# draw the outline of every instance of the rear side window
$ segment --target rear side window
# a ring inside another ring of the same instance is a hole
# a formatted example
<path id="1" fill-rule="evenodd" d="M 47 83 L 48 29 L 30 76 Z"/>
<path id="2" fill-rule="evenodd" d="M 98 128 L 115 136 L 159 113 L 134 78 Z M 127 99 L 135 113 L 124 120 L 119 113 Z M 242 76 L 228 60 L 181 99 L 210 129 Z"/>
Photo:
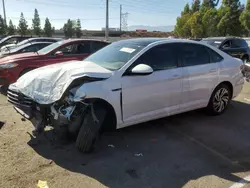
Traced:
<path id="1" fill-rule="evenodd" d="M 194 66 L 198 65 L 209 64 L 210 62 L 210 56 L 205 46 L 196 44 L 189 44 L 185 43 L 187 44 L 180 44 L 181 50 L 181 56 L 183 64 L 183 66 Z"/>
<path id="2" fill-rule="evenodd" d="M 207 50 L 210 56 L 211 63 L 214 63 L 219 62 L 223 60 L 223 57 L 218 54 L 218 53 L 211 49 L 206 47 Z"/>
<path id="3" fill-rule="evenodd" d="M 92 46 L 91 53 L 93 53 L 104 47 L 108 45 L 107 43 L 99 42 L 92 42 Z"/>

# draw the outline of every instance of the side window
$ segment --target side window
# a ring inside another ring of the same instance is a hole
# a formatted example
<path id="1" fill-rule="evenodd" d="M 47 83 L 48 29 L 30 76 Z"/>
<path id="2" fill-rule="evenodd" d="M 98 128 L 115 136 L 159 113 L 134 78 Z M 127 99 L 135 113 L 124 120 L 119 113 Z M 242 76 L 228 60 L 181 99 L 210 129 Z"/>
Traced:
<path id="1" fill-rule="evenodd" d="M 241 45 L 241 47 L 248 47 L 248 42 L 247 44 L 246 40 L 242 39 L 240 39 Z"/>
<path id="2" fill-rule="evenodd" d="M 223 43 L 222 48 L 227 49 L 232 47 L 232 40 L 227 40 L 227 41 Z"/>
<path id="3" fill-rule="evenodd" d="M 240 39 L 236 39 L 232 40 L 232 48 L 238 48 L 243 47 Z"/>
<path id="4" fill-rule="evenodd" d="M 136 61 L 133 65 L 133 67 L 139 64 L 144 64 L 148 65 L 152 67 L 154 71 L 163 70 L 174 68 L 178 67 L 176 51 L 174 49 L 174 44 L 163 44 L 165 45 L 161 45 L 154 47 L 146 52 L 138 59 Z"/>
<path id="5" fill-rule="evenodd" d="M 74 54 L 75 48 L 75 44 L 71 44 L 64 46 L 58 49 L 57 51 L 61 51 L 64 55 L 69 55 Z"/>
<path id="6" fill-rule="evenodd" d="M 206 47 L 207 50 L 210 56 L 211 63 L 214 63 L 219 62 L 223 60 L 223 57 L 218 54 L 218 53 L 211 49 Z"/>
<path id="7" fill-rule="evenodd" d="M 209 64 L 210 62 L 210 58 L 209 54 L 206 50 L 206 49 L 203 45 L 193 44 L 183 44 L 181 45 L 182 51 L 181 51 L 183 66 L 194 66 L 198 65 Z"/>
<path id="8" fill-rule="evenodd" d="M 74 54 L 90 54 L 91 53 L 91 49 L 90 42 L 83 42 L 85 43 L 80 43 L 76 45 L 76 53 Z"/>
<path id="9" fill-rule="evenodd" d="M 22 50 L 20 51 L 23 52 L 36 52 L 37 50 L 37 45 L 31 45 L 33 46 L 29 46 L 25 48 Z"/>
<path id="10" fill-rule="evenodd" d="M 39 50 L 51 44 L 49 43 L 45 43 L 43 44 L 39 44 L 38 46 Z"/>
<path id="11" fill-rule="evenodd" d="M 104 47 L 108 45 L 107 43 L 101 42 L 92 42 L 92 46 L 91 53 L 93 53 Z"/>

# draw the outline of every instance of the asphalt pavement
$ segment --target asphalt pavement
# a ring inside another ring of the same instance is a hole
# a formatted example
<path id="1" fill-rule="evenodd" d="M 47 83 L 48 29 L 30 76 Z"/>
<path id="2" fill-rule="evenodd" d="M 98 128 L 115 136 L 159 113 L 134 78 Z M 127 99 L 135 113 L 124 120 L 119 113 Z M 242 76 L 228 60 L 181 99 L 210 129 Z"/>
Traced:
<path id="1" fill-rule="evenodd" d="M 59 143 L 54 139 L 52 130 L 47 130 L 44 137 L 37 139 L 29 135 L 33 126 L 27 121 L 20 121 L 21 117 L 15 113 L 11 106 L 6 103 L 6 97 L 0 95 L 0 121 L 5 123 L 0 129 L 0 166 L 0 187 L 35 187 L 38 180 L 46 180 L 50 188 L 106 187 L 117 188 L 146 188 L 150 187 L 154 188 L 197 187 L 203 188 L 208 187 L 250 187 L 250 89 L 250 83 L 246 83 L 239 97 L 233 100 L 227 111 L 221 116 L 208 116 L 201 110 L 186 113 L 126 128 L 109 133 L 105 133 L 99 140 L 99 144 L 92 154 L 81 154 L 75 148 L 73 142 L 65 144 Z"/>

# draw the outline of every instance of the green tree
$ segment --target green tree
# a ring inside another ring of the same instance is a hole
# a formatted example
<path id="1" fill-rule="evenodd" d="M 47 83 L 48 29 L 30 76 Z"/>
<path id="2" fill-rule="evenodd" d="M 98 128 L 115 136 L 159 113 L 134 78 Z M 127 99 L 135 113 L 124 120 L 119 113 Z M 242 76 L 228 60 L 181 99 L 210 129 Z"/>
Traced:
<path id="1" fill-rule="evenodd" d="M 24 17 L 23 13 L 21 12 L 19 23 L 18 30 L 19 34 L 24 35 L 26 35 L 28 32 L 28 26 L 27 22 Z"/>
<path id="2" fill-rule="evenodd" d="M 0 14 L 0 35 L 5 35 L 6 33 L 6 28 L 4 20 Z"/>
<path id="3" fill-rule="evenodd" d="M 66 38 L 71 38 L 74 34 L 74 30 L 73 23 L 69 18 L 67 22 L 68 23 L 65 23 L 63 28 L 64 32 Z"/>
<path id="4" fill-rule="evenodd" d="M 9 22 L 9 24 L 7 30 L 8 35 L 12 35 L 15 34 L 16 30 L 15 26 L 13 24 L 11 19 Z"/>
<path id="5" fill-rule="evenodd" d="M 189 14 L 190 12 L 190 7 L 188 3 L 186 3 L 186 4 L 183 11 L 182 11 L 181 15 Z"/>
<path id="6" fill-rule="evenodd" d="M 51 37 L 54 32 L 54 31 L 48 18 L 46 18 L 45 21 L 44 29 L 43 32 L 44 30 L 44 35 L 48 37 Z"/>
<path id="7" fill-rule="evenodd" d="M 182 16 L 177 18 L 177 20 L 174 31 L 174 34 L 178 36 L 179 37 L 190 37 L 191 35 L 191 31 L 189 23 L 188 25 L 188 21 L 190 18 L 190 14 L 184 14 L 186 15 L 182 15 Z"/>
<path id="8" fill-rule="evenodd" d="M 248 36 L 250 32 L 250 0 L 247 0 L 246 8 L 245 9 L 241 15 L 240 17 L 240 21 L 245 30 L 248 32 Z"/>
<path id="9" fill-rule="evenodd" d="M 242 32 L 242 28 L 243 29 L 239 19 L 242 12 L 243 11 L 242 8 L 241 4 L 239 0 L 223 0 L 222 4 L 218 11 L 218 15 L 220 19 L 219 23 L 218 23 L 217 27 L 219 34 L 225 36 L 229 35 L 236 36 L 240 36 Z"/>
<path id="10" fill-rule="evenodd" d="M 192 15 L 188 21 L 188 25 L 190 26 L 191 34 L 191 36 L 195 38 L 199 38 L 203 36 L 203 29 L 202 20 L 201 13 L 198 11 L 196 12 Z"/>
<path id="11" fill-rule="evenodd" d="M 200 0 L 194 0 L 191 8 L 191 12 L 194 13 L 200 10 Z"/>
<path id="12" fill-rule="evenodd" d="M 33 33 L 34 34 L 38 36 L 42 35 L 41 34 L 41 30 L 42 32 L 41 28 L 41 24 L 39 15 L 37 9 L 35 9 L 34 12 L 34 19 L 32 19 L 32 23 Z"/>
<path id="13" fill-rule="evenodd" d="M 214 8 L 209 8 L 211 9 L 208 9 L 205 13 L 202 18 L 202 22 L 204 34 L 204 36 L 208 37 L 213 36 L 217 36 L 218 34 L 217 27 L 218 21 L 219 23 L 219 18 L 217 12 L 218 11 Z"/>
<path id="14" fill-rule="evenodd" d="M 80 19 L 77 19 L 76 25 L 75 28 L 75 33 L 77 38 L 80 38 L 82 35 L 81 27 L 81 23 Z"/>

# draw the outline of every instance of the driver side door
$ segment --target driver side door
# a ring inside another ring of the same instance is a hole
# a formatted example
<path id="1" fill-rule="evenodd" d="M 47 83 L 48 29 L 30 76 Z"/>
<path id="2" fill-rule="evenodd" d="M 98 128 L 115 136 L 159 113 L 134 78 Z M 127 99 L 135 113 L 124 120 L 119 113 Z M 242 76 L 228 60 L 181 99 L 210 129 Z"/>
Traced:
<path id="1" fill-rule="evenodd" d="M 154 47 L 150 49 L 137 59 L 126 71 L 121 79 L 122 85 L 122 102 L 123 120 L 125 124 L 139 123 L 146 121 L 163 117 L 168 115 L 177 113 L 179 110 L 179 106 L 181 103 L 182 81 L 182 67 L 178 67 L 178 54 L 174 44 L 162 44 Z M 148 65 L 154 69 L 153 73 L 146 75 L 134 75 L 130 72 L 137 64 L 144 64 Z"/>

